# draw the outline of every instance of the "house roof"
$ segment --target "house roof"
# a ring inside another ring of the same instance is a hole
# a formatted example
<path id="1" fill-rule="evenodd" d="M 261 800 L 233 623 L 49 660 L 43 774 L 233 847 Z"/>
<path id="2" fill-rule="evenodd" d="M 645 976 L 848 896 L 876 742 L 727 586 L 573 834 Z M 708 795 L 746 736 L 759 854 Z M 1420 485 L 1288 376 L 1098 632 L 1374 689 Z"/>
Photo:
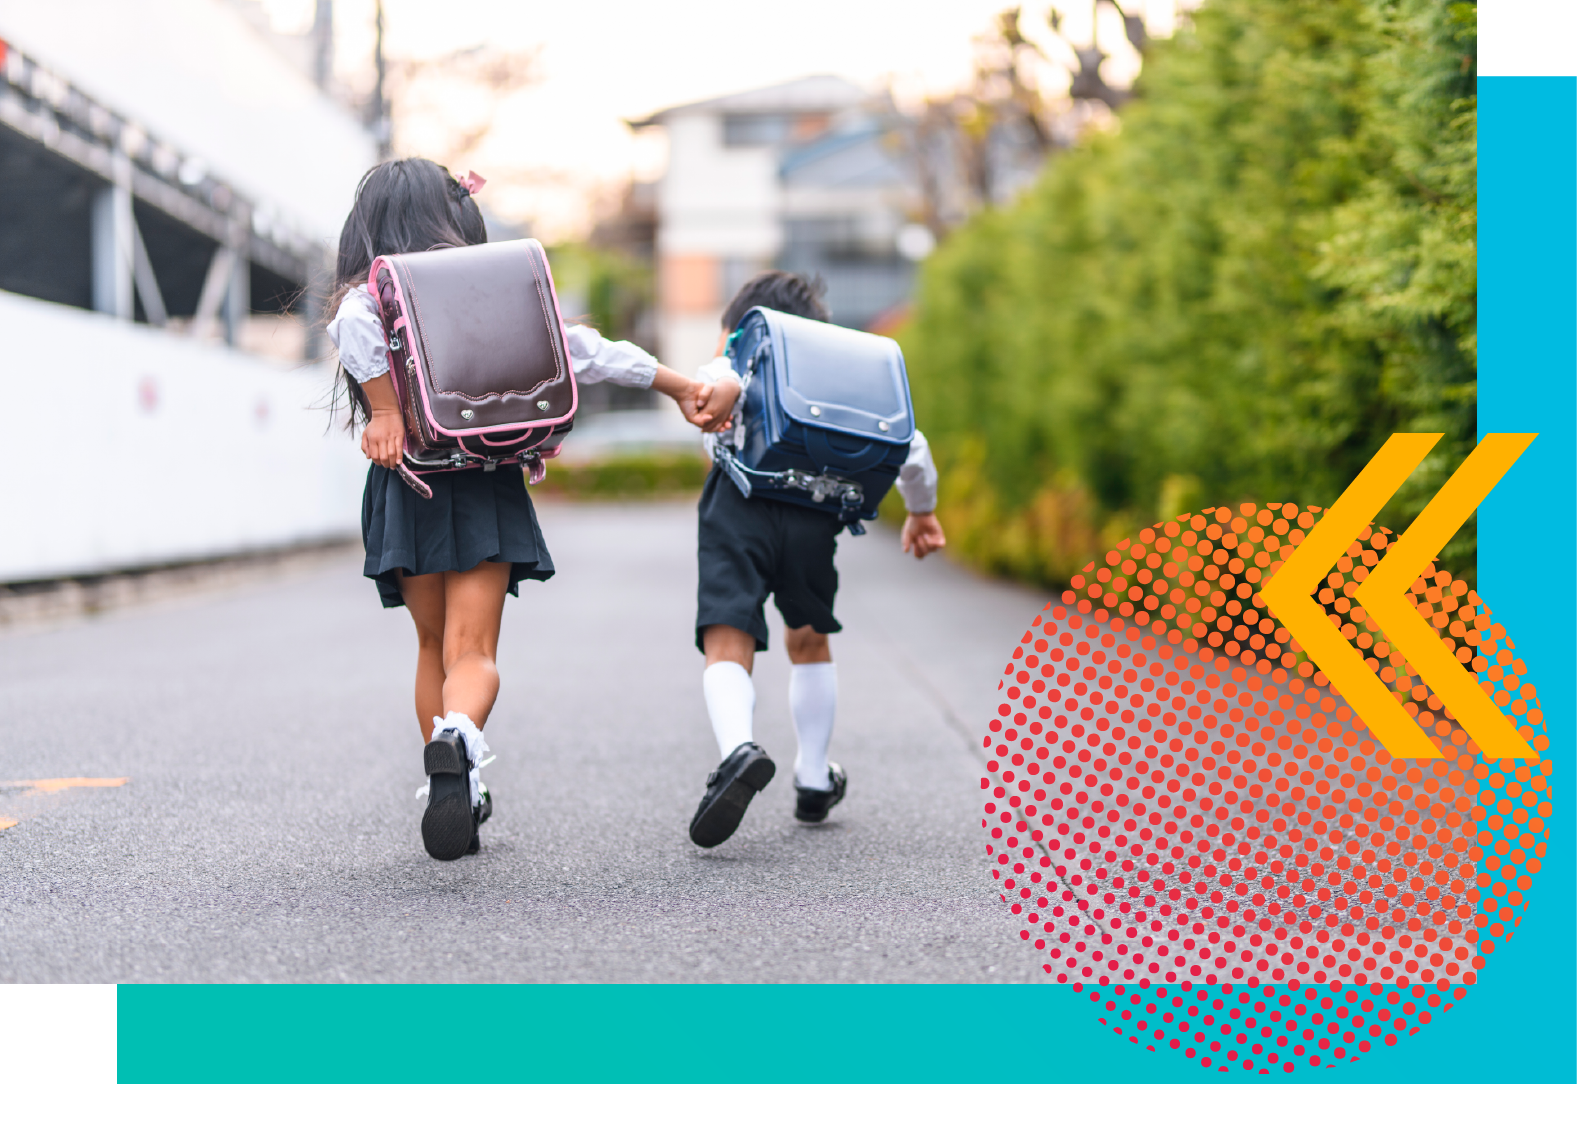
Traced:
<path id="1" fill-rule="evenodd" d="M 849 80 L 833 75 L 813 75 L 787 82 L 662 109 L 642 119 L 627 119 L 627 125 L 634 130 L 662 124 L 672 116 L 702 113 L 727 114 L 810 113 L 838 111 L 857 104 L 868 97 L 868 92 Z"/>
<path id="2" fill-rule="evenodd" d="M 841 124 L 805 143 L 788 148 L 781 159 L 780 174 L 788 185 L 816 185 L 824 187 L 850 187 L 910 183 L 896 153 L 885 142 L 892 128 L 888 120 L 875 116 L 863 116 Z"/>

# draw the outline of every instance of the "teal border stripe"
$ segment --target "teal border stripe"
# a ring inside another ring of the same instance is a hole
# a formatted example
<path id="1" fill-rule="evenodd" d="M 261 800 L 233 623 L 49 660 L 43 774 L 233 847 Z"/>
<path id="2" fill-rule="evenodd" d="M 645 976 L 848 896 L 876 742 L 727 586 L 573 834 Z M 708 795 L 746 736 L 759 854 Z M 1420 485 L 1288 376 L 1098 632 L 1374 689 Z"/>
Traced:
<path id="1" fill-rule="evenodd" d="M 1464 1004 L 1476 1006 L 1462 1032 L 1499 1031 L 1520 1044 L 1519 1063 L 1506 1064 L 1502 1078 L 1511 1081 L 1574 1082 L 1576 1078 L 1576 542 L 1577 80 L 1573 78 L 1498 77 L 1479 80 L 1479 431 L 1536 431 L 1539 436 L 1479 510 L 1479 589 L 1511 635 L 1539 685 L 1551 737 L 1555 810 L 1547 858 L 1521 929 L 1491 957 L 1481 983 Z"/>
<path id="2" fill-rule="evenodd" d="M 929 1082 L 1002 1080 L 1008 1061 L 1023 1061 L 1015 1074 L 1025 1080 L 1028 1054 L 1059 1078 L 1125 1080 L 1124 1043 L 1099 1031 L 1089 1008 L 1066 1020 L 1074 996 L 1067 987 L 1047 986 L 910 985 L 123 986 L 119 988 L 119 1078 L 121 1083 L 446 1083 L 623 1083 L 806 1082 L 813 1064 L 818 1082 Z"/>
<path id="3" fill-rule="evenodd" d="M 1099 1027 L 1092 1004 L 1061 986 L 904 985 L 888 986 L 581 985 L 577 986 L 122 986 L 118 1001 L 120 1082 L 422 1083 L 429 1082 L 1211 1082 L 1249 1078 L 1204 1071 L 1177 1054 L 1145 1052 Z M 1481 588 L 1535 671 L 1549 721 L 1557 810 L 1537 898 L 1515 938 L 1499 948 L 1475 991 L 1416 1036 L 1371 1052 L 1355 1065 L 1287 1077 L 1294 1082 L 1573 1082 L 1575 1078 L 1575 834 L 1576 90 L 1575 79 L 1495 78 L 1480 80 L 1479 425 L 1485 431 L 1538 431 L 1540 436 L 1480 511 Z M 1542 587 L 1531 586 L 1533 560 L 1544 562 Z"/>

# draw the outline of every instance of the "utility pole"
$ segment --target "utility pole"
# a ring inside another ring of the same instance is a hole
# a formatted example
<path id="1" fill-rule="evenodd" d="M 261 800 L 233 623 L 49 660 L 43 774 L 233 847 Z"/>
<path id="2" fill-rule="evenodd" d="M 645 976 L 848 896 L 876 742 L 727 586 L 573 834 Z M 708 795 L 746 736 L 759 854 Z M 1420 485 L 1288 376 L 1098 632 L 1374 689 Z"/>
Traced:
<path id="1" fill-rule="evenodd" d="M 375 0 L 375 30 L 374 53 L 375 83 L 366 112 L 366 124 L 378 145 L 378 156 L 381 161 L 389 158 L 393 151 L 393 133 L 389 102 L 386 93 L 386 60 L 384 48 L 385 16 L 383 0 Z"/>
<path id="2" fill-rule="evenodd" d="M 316 0 L 312 34 L 313 44 L 313 78 L 320 90 L 328 91 L 333 75 L 333 0 Z"/>

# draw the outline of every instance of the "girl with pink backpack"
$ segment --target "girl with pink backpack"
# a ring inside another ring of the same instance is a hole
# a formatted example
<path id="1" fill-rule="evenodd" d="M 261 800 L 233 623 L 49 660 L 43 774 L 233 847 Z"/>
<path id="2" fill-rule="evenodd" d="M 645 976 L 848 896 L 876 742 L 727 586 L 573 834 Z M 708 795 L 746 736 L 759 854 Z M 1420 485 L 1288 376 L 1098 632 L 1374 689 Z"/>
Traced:
<path id="1" fill-rule="evenodd" d="M 436 367 L 434 347 L 423 335 L 416 295 L 401 296 L 403 315 L 392 323 L 391 284 L 372 295 L 366 283 L 391 256 L 487 243 L 484 220 L 472 196 L 484 182 L 473 173 L 459 180 L 433 161 L 415 158 L 386 161 L 364 175 L 340 238 L 328 334 L 337 347 L 354 425 L 362 423 L 361 448 L 371 461 L 361 510 L 366 576 L 374 581 L 384 607 L 406 606 L 418 631 L 415 705 L 424 746 L 427 804 L 421 823 L 424 846 L 435 859 L 453 860 L 479 849 L 478 827 L 492 813 L 492 798 L 478 777 L 489 748 L 482 732 L 500 687 L 495 659 L 505 596 L 517 596 L 520 580 L 548 580 L 555 570 L 519 466 L 512 463 L 477 465 L 459 454 L 444 473 L 414 475 L 412 433 L 421 407 L 438 421 L 435 408 L 414 394 L 419 364 Z M 530 240 L 541 308 L 507 320 L 503 334 L 537 319 L 552 371 L 567 362 L 577 384 L 601 382 L 658 390 L 674 399 L 690 422 L 706 430 L 713 422 L 704 408 L 711 388 L 669 369 L 632 343 L 607 341 L 589 326 L 561 326 L 541 249 Z M 484 370 L 500 351 L 489 352 L 494 325 L 470 326 L 459 338 Z M 448 295 L 451 309 L 472 302 L 482 311 L 491 298 L 464 281 Z M 470 422 L 488 398 L 464 387 L 455 398 L 459 418 Z M 507 455 L 541 475 L 539 448 Z M 468 441 L 492 443 L 488 435 L 464 435 L 459 449 L 471 452 Z M 576 403 L 573 389 L 563 393 L 565 424 Z M 552 412 L 550 399 L 538 399 L 536 407 Z"/>

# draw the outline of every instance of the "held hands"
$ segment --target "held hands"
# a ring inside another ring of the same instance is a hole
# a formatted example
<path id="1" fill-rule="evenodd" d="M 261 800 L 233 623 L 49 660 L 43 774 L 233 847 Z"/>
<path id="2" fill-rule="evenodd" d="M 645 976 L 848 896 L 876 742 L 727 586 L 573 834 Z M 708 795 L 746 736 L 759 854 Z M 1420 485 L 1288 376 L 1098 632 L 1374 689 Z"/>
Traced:
<path id="1" fill-rule="evenodd" d="M 704 432 L 722 432 L 730 426 L 734 406 L 741 392 L 740 382 L 733 376 L 723 378 L 712 384 L 697 382 L 702 388 L 697 405 L 699 411 L 711 419 L 709 424 L 700 426 Z"/>
<path id="2" fill-rule="evenodd" d="M 946 539 L 941 525 L 933 512 L 908 514 L 901 535 L 902 553 L 911 553 L 919 560 L 946 545 Z"/>
<path id="3" fill-rule="evenodd" d="M 738 385 L 727 401 L 716 392 L 717 386 L 711 386 L 703 381 L 687 379 L 673 369 L 660 365 L 656 373 L 651 387 L 675 400 L 686 420 L 705 432 L 719 432 L 729 425 L 729 411 L 739 391 Z M 721 413 L 718 407 L 722 402 L 725 410 Z"/>

